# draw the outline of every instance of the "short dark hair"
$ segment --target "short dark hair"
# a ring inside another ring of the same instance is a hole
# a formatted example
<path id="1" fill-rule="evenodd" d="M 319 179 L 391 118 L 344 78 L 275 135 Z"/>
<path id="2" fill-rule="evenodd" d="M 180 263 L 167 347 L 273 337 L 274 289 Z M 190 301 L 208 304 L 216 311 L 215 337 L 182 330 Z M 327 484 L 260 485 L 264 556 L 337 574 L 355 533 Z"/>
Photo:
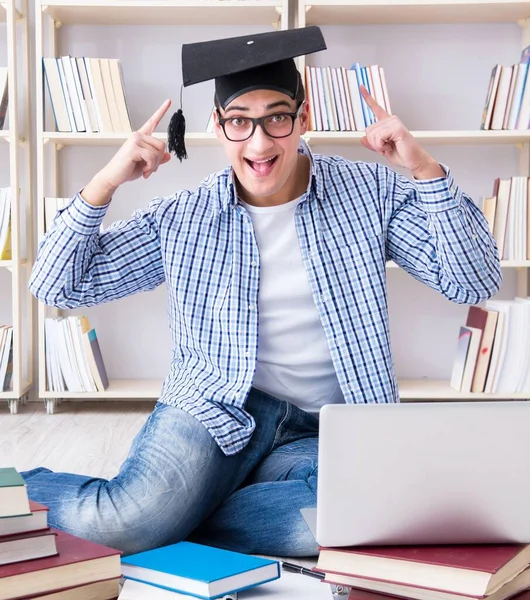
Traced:
<path id="1" fill-rule="evenodd" d="M 300 72 L 298 72 L 298 86 L 297 93 L 295 97 L 296 105 L 297 103 L 297 108 L 305 101 L 306 97 L 305 90 Z M 214 105 L 217 110 L 221 108 L 219 101 L 216 94 L 214 92 Z"/>

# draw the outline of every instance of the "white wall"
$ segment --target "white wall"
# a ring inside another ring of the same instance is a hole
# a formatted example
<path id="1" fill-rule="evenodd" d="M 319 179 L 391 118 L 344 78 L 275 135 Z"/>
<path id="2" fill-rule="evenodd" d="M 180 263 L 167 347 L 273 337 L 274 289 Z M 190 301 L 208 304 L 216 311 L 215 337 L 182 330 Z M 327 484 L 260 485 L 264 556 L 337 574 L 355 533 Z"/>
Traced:
<path id="1" fill-rule="evenodd" d="M 478 129 L 492 67 L 497 63 L 510 64 L 518 62 L 520 50 L 520 31 L 516 25 L 476 24 L 470 25 L 418 25 L 334 27 L 323 28 L 329 51 L 311 56 L 308 62 L 315 65 L 348 66 L 355 62 L 384 65 L 394 113 L 399 115 L 410 129 Z M 138 128 L 168 96 L 178 108 L 181 77 L 181 43 L 247 34 L 246 27 L 119 27 L 65 26 L 59 32 L 59 52 L 76 56 L 120 57 L 133 126 Z M 467 307 L 455 305 L 398 270 L 389 270 L 391 330 L 398 377 L 427 377 L 449 379 L 458 329 L 465 319 Z M 110 377 L 117 378 L 162 378 L 166 374 L 170 347 L 166 319 L 166 290 L 159 290 L 80 312 L 88 315 L 96 328 Z M 214 147 L 188 147 L 190 158 L 181 165 L 175 158 L 148 180 L 128 184 L 118 191 L 107 214 L 106 223 L 128 217 L 134 209 L 146 206 L 153 196 L 170 194 L 181 187 L 193 188 L 209 173 L 227 165 L 221 149 Z M 474 197 L 491 194 L 494 176 L 506 178 L 518 174 L 518 155 L 515 146 L 437 147 L 428 148 L 437 159 L 450 166 L 461 187 Z M 67 148 L 60 152 L 61 175 L 59 195 L 74 195 L 111 157 L 116 148 Z M 185 89 L 184 110 L 190 131 L 204 131 L 212 103 L 213 84 L 209 82 Z M 314 147 L 315 152 L 342 154 L 351 159 L 376 160 L 375 156 L 364 148 Z M 505 283 L 499 297 L 508 298 L 515 294 L 515 274 L 513 270 L 504 270 Z M 5 276 L 0 271 L 0 322 L 3 317 L 6 298 Z M 169 121 L 167 114 L 158 130 L 164 131 Z"/>

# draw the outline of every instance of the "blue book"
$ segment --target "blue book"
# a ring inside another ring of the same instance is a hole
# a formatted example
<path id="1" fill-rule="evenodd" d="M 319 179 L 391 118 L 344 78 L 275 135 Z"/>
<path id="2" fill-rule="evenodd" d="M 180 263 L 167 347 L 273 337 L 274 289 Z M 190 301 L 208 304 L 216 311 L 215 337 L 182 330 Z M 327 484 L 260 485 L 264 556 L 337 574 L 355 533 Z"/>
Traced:
<path id="1" fill-rule="evenodd" d="M 189 542 L 180 542 L 175 544 L 123 557 L 121 558 L 123 577 L 150 584 L 165 589 L 190 595 L 208 600 L 213 599 L 280 578 L 280 565 L 278 561 L 252 556 Z"/>

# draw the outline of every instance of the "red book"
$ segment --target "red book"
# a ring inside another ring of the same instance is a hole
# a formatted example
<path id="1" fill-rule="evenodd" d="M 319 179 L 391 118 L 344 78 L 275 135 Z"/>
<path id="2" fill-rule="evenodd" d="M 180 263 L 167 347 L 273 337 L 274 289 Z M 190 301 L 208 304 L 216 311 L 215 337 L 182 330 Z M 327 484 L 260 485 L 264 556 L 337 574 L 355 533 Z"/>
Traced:
<path id="1" fill-rule="evenodd" d="M 335 580 L 333 574 L 339 575 L 337 583 L 343 583 L 341 576 L 351 577 L 416 587 L 470 596 L 479 597 L 491 594 L 524 570 L 530 563 L 530 545 L 484 545 L 379 547 L 321 548 L 316 569 L 326 573 L 329 580 Z"/>
<path id="2" fill-rule="evenodd" d="M 112 579 L 95 582 L 81 586 L 64 588 L 58 591 L 48 593 L 29 596 L 12 600 L 93 600 L 97 598 L 97 600 L 114 600 L 118 598 L 119 594 L 119 586 L 120 578 L 114 578 Z"/>
<path id="3" fill-rule="evenodd" d="M 0 600 L 10 600 L 14 598 L 41 594 L 45 592 L 58 591 L 66 587 L 74 587 L 101 580 L 110 579 L 120 577 L 121 571 L 120 552 L 116 550 L 79 538 L 58 530 L 52 529 L 57 535 L 56 540 L 57 548 L 59 555 L 55 556 L 0 566 Z"/>
<path id="4" fill-rule="evenodd" d="M 7 517 L 0 518 L 0 538 L 4 536 L 13 535 L 19 533 L 25 533 L 47 529 L 48 527 L 47 521 L 48 507 L 33 501 L 29 499 L 29 504 L 31 513 L 27 515 Z"/>

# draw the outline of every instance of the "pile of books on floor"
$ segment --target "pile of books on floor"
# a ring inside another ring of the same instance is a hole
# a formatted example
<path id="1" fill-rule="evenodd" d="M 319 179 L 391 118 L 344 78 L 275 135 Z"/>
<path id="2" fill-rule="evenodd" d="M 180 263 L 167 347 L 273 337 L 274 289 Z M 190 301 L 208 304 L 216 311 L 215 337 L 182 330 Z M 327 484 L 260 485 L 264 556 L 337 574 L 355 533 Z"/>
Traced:
<path id="1" fill-rule="evenodd" d="M 458 392 L 477 392 L 510 394 L 520 392 L 530 392 L 530 298 L 517 297 L 513 300 L 488 300 L 483 307 L 469 306 L 465 325 L 460 327 L 450 386 Z"/>
<path id="2" fill-rule="evenodd" d="M 130 133 L 132 129 L 125 94 L 120 59 L 63 56 L 59 57 L 43 58 L 43 67 L 52 107 L 57 132 L 117 133 Z"/>
<path id="3" fill-rule="evenodd" d="M 530 212 L 529 208 L 530 202 L 530 178 L 525 176 L 515 176 L 508 179 L 495 178 L 492 197 L 481 198 L 478 205 L 484 214 L 491 232 L 497 244 L 500 258 L 504 260 L 521 261 L 530 260 L 530 237 L 528 233 L 530 226 Z"/>
<path id="4" fill-rule="evenodd" d="M 47 382 L 48 390 L 52 391 L 101 392 L 108 388 L 109 381 L 95 329 L 91 327 L 88 318 L 81 316 L 71 316 L 67 317 L 50 317 L 45 319 L 45 349 Z"/>
<path id="5" fill-rule="evenodd" d="M 239 590 L 251 588 L 278 579 L 280 575 L 280 566 L 278 561 L 239 553 L 190 542 L 181 542 L 123 557 L 122 566 L 124 581 L 119 600 L 184 600 L 193 597 L 205 599 L 216 598 L 236 598 Z"/>
<path id="6" fill-rule="evenodd" d="M 390 596 L 420 600 L 505 600 L 530 588 L 530 545 L 466 545 L 379 547 L 321 548 L 317 564 L 314 570 L 325 573 L 325 582 L 351 587 L 349 600 L 373 600 L 386 598 Z"/>
<path id="7" fill-rule="evenodd" d="M 26 485 L 20 474 L 13 468 L 0 468 L 0 600 L 28 599 L 37 600 L 112 600 L 118 597 L 121 573 L 120 552 L 48 527 L 48 508 L 28 499 Z"/>
<path id="8" fill-rule="evenodd" d="M 391 109 L 384 69 L 377 65 L 362 66 L 358 63 L 354 63 L 350 69 L 327 67 L 322 68 L 318 67 L 306 66 L 305 71 L 305 81 L 306 95 L 310 110 L 310 130 L 317 131 L 364 131 L 367 127 L 375 122 L 375 118 L 371 110 L 361 96 L 359 88 L 361 84 L 367 89 L 381 107 L 391 114 Z"/>
<path id="9" fill-rule="evenodd" d="M 522 51 L 519 63 L 510 66 L 496 65 L 492 70 L 484 109 L 481 124 L 481 130 L 528 130 L 530 123 L 530 82 L 528 75 L 530 56 L 530 45 Z"/>

